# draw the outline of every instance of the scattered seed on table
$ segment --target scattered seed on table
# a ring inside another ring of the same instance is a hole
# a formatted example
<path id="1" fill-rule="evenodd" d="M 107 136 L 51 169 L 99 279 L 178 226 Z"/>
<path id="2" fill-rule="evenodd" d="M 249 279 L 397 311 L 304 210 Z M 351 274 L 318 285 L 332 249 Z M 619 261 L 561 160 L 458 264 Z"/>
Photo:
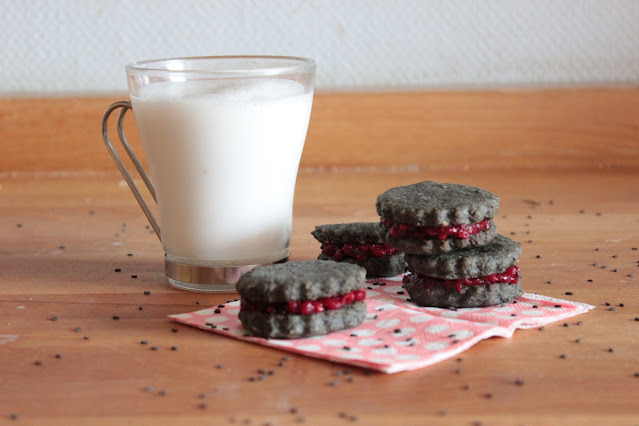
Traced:
<path id="1" fill-rule="evenodd" d="M 461 374 L 462 373 L 462 369 L 459 368 L 455 370 L 456 375 L 457 374 Z"/>
<path id="2" fill-rule="evenodd" d="M 632 247 L 631 250 L 636 251 L 639 249 L 636 247 Z"/>
<path id="3" fill-rule="evenodd" d="M 60 353 L 56 353 L 58 354 L 55 354 L 55 358 L 60 359 L 62 358 L 62 355 Z"/>
<path id="4" fill-rule="evenodd" d="M 573 292 L 569 291 L 564 293 L 566 294 L 564 295 L 570 295 L 568 296 L 575 294 Z"/>
<path id="5" fill-rule="evenodd" d="M 139 311 L 142 311 L 143 309 L 142 305 L 141 307 L 140 305 L 138 308 Z"/>
<path id="6" fill-rule="evenodd" d="M 518 378 L 518 379 L 515 380 L 515 384 L 518 386 L 522 386 L 524 385 L 524 381 L 523 380 Z"/>
<path id="7" fill-rule="evenodd" d="M 492 399 L 494 395 L 491 393 L 487 393 L 483 396 L 485 396 L 485 398 L 490 399 Z"/>
<path id="8" fill-rule="evenodd" d="M 114 272 L 121 272 L 121 268 L 116 268 L 115 267 Z"/>
<path id="9" fill-rule="evenodd" d="M 171 346 L 171 350 L 173 351 L 177 351 L 180 349 L 176 346 Z"/>
<path id="10" fill-rule="evenodd" d="M 639 372 L 635 372 L 634 376 L 635 374 L 635 377 L 639 377 Z"/>
<path id="11" fill-rule="evenodd" d="M 23 226 L 24 225 L 20 223 L 16 225 L 18 228 L 22 228 Z"/>
<path id="12" fill-rule="evenodd" d="M 149 385 L 150 386 L 147 386 L 143 389 L 147 392 L 151 392 L 155 389 L 153 387 Z"/>
<path id="13" fill-rule="evenodd" d="M 537 257 L 538 259 L 541 258 L 541 255 L 536 255 L 536 259 Z"/>
<path id="14" fill-rule="evenodd" d="M 616 268 L 611 271 L 615 272 L 618 272 L 618 269 Z"/>
<path id="15" fill-rule="evenodd" d="M 86 340 L 90 340 L 90 337 L 88 336 L 83 336 L 83 339 Z"/>
<path id="16" fill-rule="evenodd" d="M 611 306 L 611 303 L 609 302 L 605 302 L 605 306 Z"/>
<path id="17" fill-rule="evenodd" d="M 543 331 L 545 328 L 546 327 L 542 326 L 538 328 L 539 331 Z"/>
<path id="18" fill-rule="evenodd" d="M 198 305 L 201 303 L 198 301 L 196 301 L 195 304 Z"/>
<path id="19" fill-rule="evenodd" d="M 113 320 L 118 320 L 121 318 L 119 316 L 115 315 L 111 318 L 113 318 Z"/>
<path id="20" fill-rule="evenodd" d="M 575 341 L 575 343 L 579 343 L 583 340 L 581 338 L 577 338 Z"/>
<path id="21" fill-rule="evenodd" d="M 639 317 L 635 317 L 634 320 L 639 322 Z"/>
<path id="22" fill-rule="evenodd" d="M 150 348 L 152 351 L 156 351 L 159 350 L 159 347 L 155 346 L 153 346 Z"/>
<path id="23" fill-rule="evenodd" d="M 560 357 L 562 359 L 566 359 L 567 357 L 567 355 L 565 354 L 561 354 Z"/>
<path id="24" fill-rule="evenodd" d="M 148 341 L 144 340 L 140 341 L 140 344 L 145 345 L 149 344 L 148 343 Z"/>
<path id="25" fill-rule="evenodd" d="M 403 291 L 398 291 L 397 294 L 399 295 L 403 295 L 406 293 Z"/>
<path id="26" fill-rule="evenodd" d="M 551 280 L 547 281 L 547 284 L 552 284 L 553 282 L 554 281 Z"/>
<path id="27" fill-rule="evenodd" d="M 587 282 L 593 282 L 593 280 L 591 279 L 587 279 Z"/>
<path id="28" fill-rule="evenodd" d="M 579 321 L 575 324 L 579 326 L 583 325 L 583 321 Z"/>
<path id="29" fill-rule="evenodd" d="M 144 291 L 143 294 L 145 295 L 149 295 L 152 293 L 149 291 Z"/>
<path id="30" fill-rule="evenodd" d="M 134 274 L 135 275 L 131 275 L 131 278 L 135 279 L 135 278 L 139 277 L 138 276 Z"/>
<path id="31" fill-rule="evenodd" d="M 174 333 L 176 333 L 180 330 L 177 328 L 173 328 L 170 330 Z"/>
<path id="32" fill-rule="evenodd" d="M 462 388 L 463 390 L 468 391 L 471 389 L 471 386 L 467 384 L 468 385 L 464 385 Z"/>
<path id="33" fill-rule="evenodd" d="M 569 327 L 569 323 L 563 323 L 564 328 L 565 327 Z"/>
<path id="34" fill-rule="evenodd" d="M 335 387 L 339 386 L 340 382 L 336 380 L 335 380 L 331 382 L 330 385 L 331 386 Z"/>
<path id="35" fill-rule="evenodd" d="M 610 353 L 614 352 L 614 350 L 611 346 L 610 348 L 609 346 L 608 351 Z"/>
<path id="36" fill-rule="evenodd" d="M 161 390 L 159 393 L 159 395 L 164 396 L 168 395 L 169 391 L 168 393 L 168 390 L 164 389 L 165 390 Z"/>
<path id="37" fill-rule="evenodd" d="M 80 332 L 82 331 L 81 327 L 77 327 L 73 330 L 76 332 Z"/>
<path id="38" fill-rule="evenodd" d="M 213 311 L 216 315 L 217 314 L 221 313 L 221 310 L 220 309 L 216 309 Z"/>
<path id="39" fill-rule="evenodd" d="M 36 360 L 34 363 L 34 365 L 38 366 L 42 366 L 43 364 L 43 362 L 39 360 Z"/>
<path id="40" fill-rule="evenodd" d="M 208 393 L 201 393 L 201 394 L 197 396 L 201 399 L 206 399 L 208 397 Z"/>
<path id="41" fill-rule="evenodd" d="M 56 316 L 52 317 L 51 316 L 50 321 L 57 321 L 58 317 Z"/>
<path id="42" fill-rule="evenodd" d="M 128 256 L 130 257 L 134 255 L 131 253 L 127 253 L 127 257 Z"/>
<path id="43" fill-rule="evenodd" d="M 616 311 L 616 308 L 615 307 L 611 307 L 607 310 L 612 311 Z"/>
<path id="44" fill-rule="evenodd" d="M 617 258 L 619 256 L 615 255 L 610 256 L 613 258 Z"/>
<path id="45" fill-rule="evenodd" d="M 630 273 L 629 272 L 628 277 L 634 277 L 634 273 Z"/>

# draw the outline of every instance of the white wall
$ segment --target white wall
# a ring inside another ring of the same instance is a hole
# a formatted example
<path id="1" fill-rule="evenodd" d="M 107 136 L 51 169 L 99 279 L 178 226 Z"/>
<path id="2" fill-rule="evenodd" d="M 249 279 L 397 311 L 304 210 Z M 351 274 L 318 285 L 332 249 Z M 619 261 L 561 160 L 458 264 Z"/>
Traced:
<path id="1" fill-rule="evenodd" d="M 136 60 L 178 56 L 244 54 L 281 54 L 313 57 L 318 63 L 317 85 L 319 90 L 397 89 L 428 88 L 637 83 L 639 79 L 639 0 L 251 0 L 0 0 L 0 95 L 22 95 L 113 92 L 126 90 L 123 65 Z"/>

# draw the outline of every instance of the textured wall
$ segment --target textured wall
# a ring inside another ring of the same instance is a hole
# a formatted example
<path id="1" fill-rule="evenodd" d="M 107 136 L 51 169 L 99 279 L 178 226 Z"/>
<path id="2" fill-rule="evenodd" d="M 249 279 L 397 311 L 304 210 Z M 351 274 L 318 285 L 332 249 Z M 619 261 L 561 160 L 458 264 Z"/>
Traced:
<path id="1" fill-rule="evenodd" d="M 2 63 L 0 74 L 0 94 L 28 94 L 102 93 L 126 90 L 123 65 L 134 60 L 179 56 L 236 54 L 282 54 L 314 57 L 318 63 L 317 85 L 319 89 L 403 89 L 441 87 L 597 84 L 639 82 L 639 0 L 448 0 L 252 0 L 0 0 L 0 27 Z"/>

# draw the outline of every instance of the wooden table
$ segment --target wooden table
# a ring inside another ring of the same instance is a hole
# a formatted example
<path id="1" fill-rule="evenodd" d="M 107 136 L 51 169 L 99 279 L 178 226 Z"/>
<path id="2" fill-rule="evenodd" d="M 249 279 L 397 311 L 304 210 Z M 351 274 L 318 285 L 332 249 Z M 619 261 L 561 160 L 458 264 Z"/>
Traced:
<path id="1" fill-rule="evenodd" d="M 595 311 L 544 328 L 517 331 L 511 339 L 493 338 L 478 343 L 460 356 L 417 371 L 388 375 L 309 358 L 222 337 L 173 322 L 166 316 L 219 304 L 237 295 L 196 294 L 172 289 L 163 276 L 162 248 L 130 193 L 107 159 L 92 160 L 74 169 L 66 156 L 53 161 L 32 151 L 38 139 L 44 144 L 45 130 L 73 158 L 81 158 L 85 144 L 101 145 L 97 128 L 99 112 L 111 99 L 5 100 L 0 106 L 3 173 L 0 179 L 0 344 L 0 401 L 0 424 L 302 424 L 528 424 L 639 424 L 639 168 L 639 108 L 636 89 L 613 91 L 485 92 L 406 95 L 319 95 L 297 188 L 291 259 L 316 258 L 318 245 L 309 233 L 317 223 L 376 219 L 375 197 L 387 188 L 428 179 L 477 185 L 501 196 L 498 230 L 523 244 L 521 266 L 526 291 L 597 305 Z M 384 96 L 394 96 L 394 114 L 399 118 L 406 98 L 420 109 L 400 124 L 398 149 L 412 149 L 415 154 L 399 153 L 397 164 L 389 160 L 393 122 L 382 122 Z M 341 139 L 328 126 L 344 104 L 363 106 L 357 112 L 346 110 Z M 73 125 L 74 117 L 58 111 L 71 104 L 94 120 Z M 567 102 L 591 113 L 587 121 L 563 109 Z M 432 113 L 448 120 L 428 129 L 421 119 Z M 491 154 L 476 145 L 477 133 L 490 140 Z M 259 369 L 275 371 L 263 381 L 248 381 Z M 480 122 L 466 104 L 485 105 Z M 361 151 L 369 144 L 362 163 L 344 151 Z M 540 140 L 539 146 L 518 143 L 519 137 Z M 77 126 L 93 127 L 93 135 L 77 133 Z M 455 152 L 442 151 L 447 141 L 457 148 Z M 354 142 L 336 151 L 344 137 Z M 360 130 L 368 125 L 378 127 L 379 133 Z M 39 126 L 24 125 L 40 116 Z M 446 126 L 457 123 L 458 135 Z M 283 356 L 292 358 L 280 367 Z M 381 120 L 368 122 L 371 114 Z"/>

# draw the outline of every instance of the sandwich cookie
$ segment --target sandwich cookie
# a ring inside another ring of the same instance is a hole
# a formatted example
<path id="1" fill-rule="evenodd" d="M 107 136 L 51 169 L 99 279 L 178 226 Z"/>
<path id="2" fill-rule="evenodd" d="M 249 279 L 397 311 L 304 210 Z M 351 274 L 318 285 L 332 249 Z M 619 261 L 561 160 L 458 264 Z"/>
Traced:
<path id="1" fill-rule="evenodd" d="M 438 255 L 426 256 L 406 255 L 406 260 L 411 274 L 404 277 L 403 283 L 413 302 L 418 305 L 445 308 L 459 308 L 488 306 L 511 302 L 523 294 L 519 269 L 516 265 L 521 252 L 519 244 L 504 236 L 499 235 L 488 245 Z"/>
<path id="2" fill-rule="evenodd" d="M 365 281 L 366 271 L 358 265 L 330 261 L 313 260 L 309 261 L 296 261 L 259 267 L 247 273 L 240 278 L 236 286 L 241 298 L 239 318 L 244 328 L 260 336 L 268 338 L 298 338 L 321 335 L 340 330 L 355 327 L 362 323 L 366 316 L 365 291 Z"/>
<path id="3" fill-rule="evenodd" d="M 311 233 L 321 244 L 321 253 L 317 258 L 321 260 L 333 260 L 339 262 L 353 263 L 361 266 L 366 269 L 368 277 L 386 277 L 395 276 L 405 272 L 406 266 L 403 253 L 399 250 L 381 242 L 378 223 L 360 222 L 353 223 L 317 225 Z"/>
<path id="4" fill-rule="evenodd" d="M 476 187 L 464 185 L 426 181 L 410 185 L 392 188 L 378 196 L 376 205 L 377 211 L 381 218 L 380 225 L 380 235 L 383 242 L 406 253 L 422 255 L 429 255 L 448 252 L 488 244 L 497 234 L 497 229 L 492 219 L 499 209 L 499 197 L 487 191 Z"/>

